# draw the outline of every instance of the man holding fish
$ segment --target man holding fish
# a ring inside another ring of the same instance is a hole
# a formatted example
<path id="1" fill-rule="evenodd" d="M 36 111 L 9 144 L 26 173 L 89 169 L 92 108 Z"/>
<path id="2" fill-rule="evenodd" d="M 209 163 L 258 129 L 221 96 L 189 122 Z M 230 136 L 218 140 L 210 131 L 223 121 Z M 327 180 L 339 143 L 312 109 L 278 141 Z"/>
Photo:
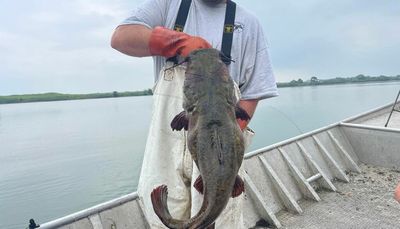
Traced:
<path id="1" fill-rule="evenodd" d="M 188 219 L 199 211 L 202 203 L 202 196 L 193 187 L 199 172 L 193 161 L 188 149 L 186 131 L 172 131 L 170 124 L 176 115 L 182 111 L 182 104 L 184 99 L 183 90 L 186 69 L 185 58 L 195 50 L 214 48 L 221 50 L 221 58 L 226 65 L 231 77 L 236 84 L 236 96 L 239 105 L 252 117 L 259 100 L 278 95 L 265 40 L 261 26 L 256 18 L 247 11 L 229 0 L 146 0 L 133 12 L 131 16 L 120 24 L 114 32 L 111 43 L 112 47 L 125 54 L 137 57 L 153 56 L 155 73 L 155 85 L 153 89 L 154 104 L 151 124 L 147 141 L 138 189 L 138 193 L 143 203 L 146 217 L 152 228 L 164 228 L 163 224 L 154 212 L 150 198 L 150 194 L 155 187 L 165 184 L 169 187 L 168 205 L 171 215 L 178 219 Z M 242 212 L 243 194 L 231 200 L 215 223 L 216 228 L 244 228 Z M 246 139 L 253 134 L 247 127 L 248 121 L 238 119 L 238 124 Z"/>

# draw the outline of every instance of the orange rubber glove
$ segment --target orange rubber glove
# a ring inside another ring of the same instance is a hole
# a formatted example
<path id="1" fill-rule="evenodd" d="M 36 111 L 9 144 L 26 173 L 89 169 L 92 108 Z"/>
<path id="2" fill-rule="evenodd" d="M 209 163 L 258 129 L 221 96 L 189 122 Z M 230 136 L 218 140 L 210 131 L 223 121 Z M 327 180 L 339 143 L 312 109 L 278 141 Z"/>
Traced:
<path id="1" fill-rule="evenodd" d="M 183 57 L 187 57 L 192 51 L 199 49 L 211 48 L 212 47 L 207 41 L 200 37 L 192 36 L 182 32 L 179 32 L 162 27 L 157 26 L 153 29 L 150 37 L 149 44 L 149 49 L 151 54 L 158 56 L 163 56 L 167 58 L 179 55 Z"/>
<path id="2" fill-rule="evenodd" d="M 394 196 L 395 200 L 399 202 L 400 204 L 400 183 L 399 183 L 396 188 L 395 191 Z"/>

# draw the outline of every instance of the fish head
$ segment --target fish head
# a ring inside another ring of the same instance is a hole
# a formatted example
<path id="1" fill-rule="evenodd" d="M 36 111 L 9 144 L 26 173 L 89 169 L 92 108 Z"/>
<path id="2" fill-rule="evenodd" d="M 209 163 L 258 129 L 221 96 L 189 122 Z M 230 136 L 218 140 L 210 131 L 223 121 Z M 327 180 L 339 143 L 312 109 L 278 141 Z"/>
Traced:
<path id="1" fill-rule="evenodd" d="M 192 110 L 195 106 L 200 106 L 201 103 L 205 106 L 210 106 L 208 101 L 218 99 L 218 98 L 222 101 L 228 101 L 229 104 L 233 100 L 234 94 L 234 90 L 233 81 L 230 76 L 228 68 L 221 58 L 223 54 L 219 50 L 211 48 L 212 49 L 200 49 L 192 52 L 186 59 L 187 64 L 185 76 L 184 91 L 185 97 L 184 108 L 188 111 Z"/>
<path id="2" fill-rule="evenodd" d="M 228 68 L 221 59 L 222 54 L 219 50 L 212 48 L 208 49 L 201 49 L 193 51 L 186 59 L 187 62 L 186 79 L 197 78 L 204 78 L 202 79 L 210 78 L 213 80 L 221 80 L 226 82 L 230 80 Z"/>

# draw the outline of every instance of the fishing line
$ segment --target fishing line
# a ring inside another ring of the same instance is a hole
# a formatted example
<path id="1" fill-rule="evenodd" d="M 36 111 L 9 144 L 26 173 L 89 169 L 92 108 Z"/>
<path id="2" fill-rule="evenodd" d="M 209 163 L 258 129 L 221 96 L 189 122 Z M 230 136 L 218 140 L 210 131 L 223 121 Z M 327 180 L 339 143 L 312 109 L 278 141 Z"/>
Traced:
<path id="1" fill-rule="evenodd" d="M 296 123 L 287 115 L 282 111 L 279 109 L 271 105 L 267 105 L 284 116 L 289 122 L 293 124 L 298 131 L 302 134 L 304 133 Z"/>

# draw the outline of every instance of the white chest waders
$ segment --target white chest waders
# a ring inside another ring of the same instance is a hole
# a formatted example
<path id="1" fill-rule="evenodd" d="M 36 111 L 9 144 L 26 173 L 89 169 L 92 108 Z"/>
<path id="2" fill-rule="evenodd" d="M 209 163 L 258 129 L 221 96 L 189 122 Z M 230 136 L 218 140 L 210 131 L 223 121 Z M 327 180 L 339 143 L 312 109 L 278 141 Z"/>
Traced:
<path id="1" fill-rule="evenodd" d="M 162 70 L 160 73 L 160 77 L 153 91 L 153 107 L 151 123 L 144 156 L 138 188 L 138 193 L 144 205 L 144 212 L 151 228 L 166 228 L 161 222 L 154 212 L 150 198 L 150 194 L 153 189 L 163 184 L 167 185 L 169 189 L 168 194 L 168 207 L 173 217 L 179 219 L 186 219 L 190 218 L 192 209 L 192 215 L 196 214 L 201 205 L 204 197 L 194 189 L 191 183 L 196 179 L 199 173 L 196 167 L 193 172 L 194 163 L 186 146 L 186 131 L 172 131 L 170 124 L 175 115 L 182 111 L 183 95 L 183 85 L 185 77 L 185 66 L 179 66 L 171 68 L 172 64 L 168 62 L 165 67 L 166 71 Z M 244 194 L 241 196 L 231 199 L 223 213 L 216 222 L 216 228 L 243 228 L 242 209 L 242 202 Z M 249 143 L 250 139 L 246 136 L 252 135 L 250 132 L 245 132 L 245 143 Z M 235 90 L 239 93 L 237 86 Z"/>
<path id="2" fill-rule="evenodd" d="M 178 219 L 186 219 L 190 217 L 191 198 L 190 193 L 190 186 L 192 171 L 192 160 L 190 154 L 186 148 L 186 131 L 172 131 L 170 124 L 175 115 L 182 111 L 183 95 L 183 84 L 185 76 L 185 67 L 181 66 L 170 68 L 173 64 L 168 62 L 165 67 L 166 71 L 162 70 L 158 81 L 153 91 L 153 107 L 151 123 L 147 140 L 138 188 L 138 193 L 142 200 L 145 208 L 145 213 L 151 228 L 165 228 L 153 210 L 150 195 L 151 191 L 158 186 L 163 184 L 167 185 L 169 189 L 168 198 L 168 205 L 171 212 L 172 216 Z"/>

